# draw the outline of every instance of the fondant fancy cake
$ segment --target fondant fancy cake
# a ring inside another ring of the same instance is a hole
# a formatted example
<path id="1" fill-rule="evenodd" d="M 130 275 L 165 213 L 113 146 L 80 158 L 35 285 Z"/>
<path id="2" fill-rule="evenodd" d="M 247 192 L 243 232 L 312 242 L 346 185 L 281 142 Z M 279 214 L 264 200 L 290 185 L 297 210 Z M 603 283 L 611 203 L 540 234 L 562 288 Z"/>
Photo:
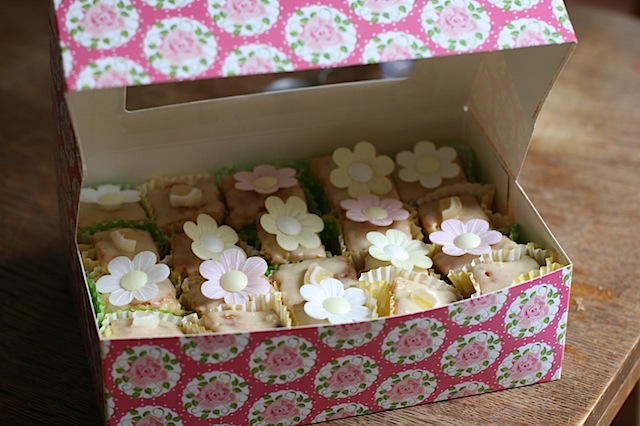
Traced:
<path id="1" fill-rule="evenodd" d="M 247 169 L 230 167 L 211 175 L 151 178 L 140 185 L 110 184 L 81 189 L 78 240 L 103 338 L 118 338 L 249 331 L 300 326 L 341 324 L 420 312 L 487 294 L 562 268 L 558 253 L 517 237 L 519 226 L 492 209 L 495 187 L 476 182 L 471 161 L 461 160 L 460 149 L 469 155 L 469 147 L 438 145 L 428 141 L 417 142 L 411 151 L 400 151 L 393 157 L 380 154 L 372 143 L 362 141 L 351 147 L 340 147 L 328 155 L 289 164 L 263 164 Z"/>

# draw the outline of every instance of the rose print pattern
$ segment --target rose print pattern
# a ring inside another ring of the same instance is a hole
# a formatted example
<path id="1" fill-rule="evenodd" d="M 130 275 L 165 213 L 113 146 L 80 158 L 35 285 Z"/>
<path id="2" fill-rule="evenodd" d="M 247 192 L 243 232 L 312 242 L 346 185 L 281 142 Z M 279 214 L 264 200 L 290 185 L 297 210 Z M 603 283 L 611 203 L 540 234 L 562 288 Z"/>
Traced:
<path id="1" fill-rule="evenodd" d="M 113 416 L 115 412 L 115 400 L 112 394 L 111 394 L 105 390 L 105 394 L 104 392 L 105 397 L 107 416 L 109 418 Z"/>
<path id="2" fill-rule="evenodd" d="M 286 55 L 277 49 L 264 44 L 251 44 L 235 48 L 224 61 L 223 70 L 223 75 L 226 77 L 244 75 L 251 75 L 293 71 L 293 65 Z"/>
<path id="3" fill-rule="evenodd" d="M 201 73 L 210 67 L 214 61 L 217 54 L 217 43 L 212 34 L 206 26 L 194 20 L 186 18 L 171 18 L 154 23 L 144 38 L 144 52 L 147 59 L 152 66 L 160 72 L 171 77 L 192 77 Z"/>
<path id="4" fill-rule="evenodd" d="M 316 348 L 306 340 L 295 336 L 285 336 L 266 340 L 255 350 L 250 359 L 249 366 L 252 374 L 259 380 L 268 384 L 278 384 L 290 382 L 299 378 L 305 374 L 312 368 L 315 363 L 316 357 Z"/>
<path id="5" fill-rule="evenodd" d="M 520 294 L 512 304 L 508 311 L 505 321 L 505 327 L 507 332 L 516 337 L 520 338 L 532 336 L 538 333 L 547 327 L 558 312 L 560 303 L 560 294 L 555 287 L 549 284 L 540 284 Z"/>
<path id="6" fill-rule="evenodd" d="M 145 406 L 128 410 L 126 415 L 121 418 L 117 426 L 169 426 L 167 425 L 180 426 L 184 424 L 177 413 L 165 407 L 159 406 Z"/>
<path id="7" fill-rule="evenodd" d="M 509 388 L 531 384 L 540 381 L 550 370 L 553 365 L 554 356 L 554 352 L 548 345 L 541 343 L 533 343 L 521 347 L 513 351 L 501 364 L 498 369 L 496 381 L 502 386 Z"/>
<path id="8" fill-rule="evenodd" d="M 71 37 L 77 42 L 90 49 L 109 49 L 123 45 L 129 41 L 135 34 L 139 26 L 139 16 L 136 9 L 129 0 L 77 0 L 70 6 L 66 16 L 66 26 Z"/>
<path id="9" fill-rule="evenodd" d="M 557 340 L 561 345 L 565 345 L 566 337 L 567 322 L 568 318 L 568 312 L 565 312 L 560 319 L 557 326 L 556 332 Z"/>
<path id="10" fill-rule="evenodd" d="M 362 404 L 354 403 L 345 403 L 326 408 L 312 420 L 314 423 L 345 418 L 371 413 L 371 410 Z"/>
<path id="11" fill-rule="evenodd" d="M 173 388 L 181 377 L 181 367 L 177 358 L 171 352 L 159 347 L 146 345 L 126 349 L 117 357 L 113 365 L 112 374 L 115 384 L 121 391 L 134 398 L 152 398 L 164 394 Z"/>
<path id="12" fill-rule="evenodd" d="M 218 334 L 216 335 L 204 335 L 192 337 L 186 337 L 180 338 L 182 351 L 190 357 L 202 364 L 207 363 L 215 364 L 224 362 L 232 359 L 239 355 L 245 348 L 249 341 L 247 335 L 241 334 Z"/>
<path id="13" fill-rule="evenodd" d="M 210 372 L 195 376 L 186 386 L 183 394 L 182 401 L 185 410 L 193 416 L 203 419 L 214 419 L 226 416 L 236 411 L 248 400 L 249 388 L 247 383 L 239 376 L 233 373 L 227 372 Z"/>
<path id="14" fill-rule="evenodd" d="M 503 344 L 498 335 L 487 331 L 480 331 L 468 334 L 459 338 L 447 349 L 442 358 L 441 363 L 441 367 L 444 372 L 453 377 L 470 376 L 488 368 L 497 359 Z"/>
<path id="15" fill-rule="evenodd" d="M 371 38 L 364 49 L 363 56 L 363 61 L 367 63 L 374 63 L 396 61 L 418 58 L 426 58 L 431 56 L 429 48 L 420 40 L 410 34 L 397 32 L 388 32 L 379 34 Z"/>
<path id="16" fill-rule="evenodd" d="M 357 41 L 357 34 L 352 22 L 346 15 L 336 9 L 324 6 L 308 6 L 295 11 L 289 18 L 285 30 L 285 37 L 293 52 L 305 61 L 314 65 L 328 65 L 336 63 L 348 57 L 354 49 Z"/>
<path id="17" fill-rule="evenodd" d="M 487 39 L 491 30 L 491 21 L 486 11 L 478 2 L 471 0 L 454 1 L 450 0 L 430 0 L 423 10 L 422 17 L 423 27 L 428 36 L 437 44 L 450 51 L 469 51 L 481 46 Z"/>
<path id="18" fill-rule="evenodd" d="M 437 396 L 436 401 L 442 401 L 457 398 L 475 395 L 488 392 L 492 390 L 488 385 L 482 382 L 467 382 L 451 386 Z"/>
<path id="19" fill-rule="evenodd" d="M 467 300 L 464 304 L 453 304 L 448 306 L 449 314 L 449 318 L 456 323 L 463 326 L 469 326 L 481 324 L 494 316 L 501 310 L 507 299 L 506 291 L 500 291 Z"/>
<path id="20" fill-rule="evenodd" d="M 117 57 L 111 57 L 107 58 L 99 59 L 95 62 L 91 62 L 79 75 L 77 83 L 81 90 L 106 88 L 117 86 L 125 86 L 145 84 L 150 83 L 149 74 L 138 64 L 125 58 Z"/>
<path id="21" fill-rule="evenodd" d="M 342 398 L 351 396 L 359 393 L 368 388 L 374 382 L 378 375 L 379 369 L 377 363 L 369 357 L 358 355 L 353 356 L 347 356 L 332 360 L 320 370 L 315 379 L 315 384 L 317 393 L 328 398 Z"/>
<path id="22" fill-rule="evenodd" d="M 415 0 L 348 0 L 349 5 L 356 14 L 368 21 L 375 24 L 387 24 L 401 20 L 410 13 L 414 6 Z"/>
<path id="23" fill-rule="evenodd" d="M 377 390 L 375 396 L 376 403 L 386 409 L 393 409 L 403 407 L 412 406 L 423 402 L 435 391 L 436 385 L 436 378 L 431 372 L 420 370 L 409 370 L 398 374 L 394 374 L 388 379 L 383 382 Z"/>
<path id="24" fill-rule="evenodd" d="M 519 11 L 529 9 L 537 5 L 540 0 L 487 0 L 492 4 L 501 9 L 507 11 Z"/>
<path id="25" fill-rule="evenodd" d="M 144 2 L 156 9 L 175 9 L 183 7 L 190 4 L 195 0 L 144 0 Z"/>
<path id="26" fill-rule="evenodd" d="M 62 57 L 63 69 L 65 78 L 68 78 L 71 74 L 73 70 L 73 56 L 68 46 L 63 42 L 60 43 Z"/>
<path id="27" fill-rule="evenodd" d="M 289 390 L 270 393 L 259 399 L 252 407 L 249 412 L 249 425 L 256 426 L 276 425 L 289 426 L 299 424 L 310 414 L 312 405 L 312 400 L 308 395 L 297 391 Z"/>
<path id="28" fill-rule="evenodd" d="M 552 26 L 542 21 L 534 19 L 520 19 L 505 24 L 498 36 L 498 44 L 499 48 L 504 49 L 526 47 L 544 45 L 552 43 L 563 43 L 563 36 Z"/>
<path id="29" fill-rule="evenodd" d="M 552 0 L 552 9 L 555 16 L 560 24 L 566 29 L 573 32 L 573 28 L 568 15 L 566 7 L 562 0 Z"/>
<path id="30" fill-rule="evenodd" d="M 325 344 L 335 349 L 350 349 L 362 346 L 369 342 L 377 336 L 384 327 L 384 320 L 377 320 L 373 321 L 360 322 L 328 326 L 319 327 L 319 337 Z"/>
<path id="31" fill-rule="evenodd" d="M 250 36 L 262 33 L 272 27 L 278 18 L 279 14 L 279 4 L 277 0 L 209 0 L 209 11 L 214 22 L 225 31 L 235 36 Z"/>
<path id="32" fill-rule="evenodd" d="M 401 324 L 388 334 L 381 348 L 383 356 L 392 363 L 401 364 L 411 364 L 422 360 L 433 354 L 444 342 L 446 332 L 445 327 L 442 323 L 434 319 L 426 318 L 419 318 Z"/>

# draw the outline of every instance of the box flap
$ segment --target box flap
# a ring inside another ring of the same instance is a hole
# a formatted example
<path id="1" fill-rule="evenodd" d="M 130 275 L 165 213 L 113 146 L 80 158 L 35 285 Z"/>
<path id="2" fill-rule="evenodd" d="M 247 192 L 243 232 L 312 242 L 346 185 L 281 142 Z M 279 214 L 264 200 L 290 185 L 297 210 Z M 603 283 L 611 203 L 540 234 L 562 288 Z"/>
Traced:
<path id="1" fill-rule="evenodd" d="M 60 45 L 62 53 L 67 90 L 72 91 L 221 77 L 347 66 L 573 42 L 575 37 L 562 0 L 320 0 L 305 2 L 290 0 L 54 0 Z"/>

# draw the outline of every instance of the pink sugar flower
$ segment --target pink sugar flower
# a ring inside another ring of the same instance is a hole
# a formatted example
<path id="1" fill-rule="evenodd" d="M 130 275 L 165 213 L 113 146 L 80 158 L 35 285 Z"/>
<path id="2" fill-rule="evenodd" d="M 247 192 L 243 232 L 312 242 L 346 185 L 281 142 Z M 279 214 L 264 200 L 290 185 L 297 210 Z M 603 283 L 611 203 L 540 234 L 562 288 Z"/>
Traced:
<path id="1" fill-rule="evenodd" d="M 465 254 L 479 255 L 488 254 L 491 250 L 491 245 L 495 244 L 501 241 L 502 237 L 501 233 L 497 231 L 489 229 L 489 225 L 487 221 L 480 219 L 471 219 L 465 223 L 456 219 L 449 219 L 442 222 L 441 231 L 436 231 L 429 234 L 429 239 L 431 242 L 442 246 L 442 251 L 446 254 L 452 256 L 461 256 Z"/>
<path id="2" fill-rule="evenodd" d="M 360 195 L 357 199 L 347 199 L 340 202 L 341 207 L 346 210 L 346 215 L 348 219 L 354 222 L 369 222 L 376 226 L 389 226 L 395 221 L 406 220 L 409 216 L 409 211 L 402 209 L 402 201 L 388 198 L 381 199 L 376 195 L 370 194 Z"/>
<path id="3" fill-rule="evenodd" d="M 234 304 L 241 304 L 246 302 L 251 294 L 267 294 L 270 289 L 269 281 L 264 275 L 267 269 L 267 264 L 265 260 L 256 256 L 247 258 L 246 254 L 241 249 L 235 248 L 229 248 L 222 252 L 219 261 L 209 260 L 202 262 L 199 269 L 202 276 L 207 280 L 201 286 L 201 291 L 204 296 L 210 299 L 224 299 L 225 303 Z"/>
<path id="4" fill-rule="evenodd" d="M 235 173 L 234 177 L 236 181 L 235 188 L 244 191 L 254 191 L 260 194 L 270 194 L 274 193 L 280 189 L 293 187 L 298 183 L 295 177 L 296 171 L 292 168 L 285 168 L 277 169 L 271 165 L 258 165 L 251 172 L 243 171 Z"/>

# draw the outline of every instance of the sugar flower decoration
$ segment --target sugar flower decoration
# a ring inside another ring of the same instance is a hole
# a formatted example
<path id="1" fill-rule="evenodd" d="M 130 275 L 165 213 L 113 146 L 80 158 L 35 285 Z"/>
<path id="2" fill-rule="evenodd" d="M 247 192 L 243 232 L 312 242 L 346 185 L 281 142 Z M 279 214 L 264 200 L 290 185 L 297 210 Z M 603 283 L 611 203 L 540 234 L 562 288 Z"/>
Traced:
<path id="1" fill-rule="evenodd" d="M 186 235 L 193 240 L 191 247 L 193 253 L 199 258 L 203 260 L 218 260 L 224 250 L 235 246 L 239 239 L 235 230 L 226 225 L 218 226 L 217 222 L 211 217 L 205 214 L 200 214 L 197 218 L 197 224 L 190 221 L 185 222 L 183 229 Z"/>
<path id="2" fill-rule="evenodd" d="M 163 281 L 169 277 L 170 271 L 168 266 L 164 264 L 157 264 L 156 255 L 150 251 L 144 251 L 137 254 L 132 260 L 125 256 L 118 256 L 111 260 L 108 265 L 109 275 L 105 275 L 99 278 L 96 284 L 97 290 L 102 293 L 109 293 L 109 302 L 115 306 L 126 306 L 135 299 L 142 302 L 148 301 L 154 298 L 159 292 L 158 283 Z"/>
<path id="3" fill-rule="evenodd" d="M 447 146 L 436 149 L 436 146 L 431 142 L 423 141 L 416 144 L 413 152 L 407 151 L 403 151 L 397 154 L 396 158 L 396 162 L 402 167 L 398 173 L 400 179 L 406 182 L 420 182 L 420 185 L 425 188 L 436 188 L 441 185 L 443 178 L 455 178 L 460 172 L 460 166 L 454 162 L 457 156 L 456 151 L 452 148 Z"/>
<path id="4" fill-rule="evenodd" d="M 361 195 L 356 199 L 350 199 L 342 200 L 340 204 L 342 208 L 346 210 L 346 217 L 352 221 L 357 222 L 369 222 L 376 226 L 389 226 L 395 221 L 404 220 L 409 217 L 409 212 L 402 208 L 402 203 L 400 200 L 388 198 L 380 199 L 377 195 L 368 194 Z"/>
<path id="5" fill-rule="evenodd" d="M 276 241 L 281 248 L 288 251 L 294 250 L 300 246 L 307 248 L 314 248 L 320 246 L 321 242 L 318 233 L 324 228 L 324 224 L 322 220 L 319 216 L 308 213 L 307 205 L 301 198 L 294 196 L 288 198 L 285 202 L 275 196 L 269 196 L 265 202 L 265 206 L 268 212 L 260 217 L 260 224 L 265 231 L 276 236 Z"/>
<path id="6" fill-rule="evenodd" d="M 457 219 L 448 219 L 442 222 L 440 231 L 436 231 L 429 234 L 429 240 L 433 243 L 441 245 L 444 253 L 451 256 L 461 256 L 465 254 L 480 255 L 489 253 L 493 244 L 500 242 L 502 238 L 502 234 L 497 231 L 489 229 L 489 223 L 481 219 L 472 219 L 464 223 Z"/>
<path id="7" fill-rule="evenodd" d="M 236 181 L 234 187 L 239 190 L 246 191 L 254 191 L 260 194 L 272 194 L 280 189 L 293 187 L 298 183 L 295 177 L 296 171 L 292 168 L 283 168 L 277 169 L 271 165 L 258 165 L 251 172 L 247 171 L 235 172 L 234 177 Z"/>
<path id="8" fill-rule="evenodd" d="M 387 176 L 394 170 L 394 162 L 390 157 L 382 155 L 377 157 L 376 149 L 371 143 L 363 141 L 356 144 L 353 151 L 343 147 L 339 148 L 335 150 L 332 157 L 334 162 L 337 166 L 330 174 L 330 182 L 337 188 L 344 189 L 346 188 L 350 197 L 355 198 L 360 195 L 373 193 L 381 195 L 389 193 L 392 189 L 392 185 L 391 181 Z"/>
<path id="9" fill-rule="evenodd" d="M 384 234 L 374 231 L 367 233 L 366 238 L 372 245 L 369 249 L 369 254 L 376 259 L 385 262 L 391 263 L 391 265 L 408 270 L 413 270 L 415 267 L 425 269 L 430 268 L 433 264 L 431 258 L 427 256 L 428 250 L 427 245 L 421 241 L 412 239 L 402 232 L 394 229 L 389 229 Z"/>
<path id="10" fill-rule="evenodd" d="M 123 189 L 118 185 L 107 184 L 98 186 L 96 189 L 90 188 L 81 188 L 80 201 L 84 203 L 90 203 L 97 204 L 103 209 L 109 211 L 118 209 L 122 204 L 140 202 L 140 191 L 128 189 Z"/>
<path id="11" fill-rule="evenodd" d="M 250 294 L 267 294 L 270 290 L 269 280 L 265 276 L 267 269 L 267 262 L 262 258 L 255 256 L 247 258 L 246 254 L 240 248 L 230 248 L 223 251 L 219 260 L 207 260 L 201 263 L 199 270 L 201 274 L 206 280 L 201 286 L 201 291 L 204 296 L 210 299 L 224 299 L 225 303 L 234 304 L 241 304 L 247 301 Z"/>
<path id="12" fill-rule="evenodd" d="M 365 306 L 366 298 L 364 291 L 358 288 L 351 288 L 345 289 L 342 282 L 334 278 L 325 278 L 318 284 L 306 284 L 300 287 L 300 294 L 307 301 L 304 306 L 305 313 L 315 319 L 322 320 L 326 319 L 332 324 L 339 324 L 365 320 L 371 318 L 372 314 L 371 310 Z"/>

